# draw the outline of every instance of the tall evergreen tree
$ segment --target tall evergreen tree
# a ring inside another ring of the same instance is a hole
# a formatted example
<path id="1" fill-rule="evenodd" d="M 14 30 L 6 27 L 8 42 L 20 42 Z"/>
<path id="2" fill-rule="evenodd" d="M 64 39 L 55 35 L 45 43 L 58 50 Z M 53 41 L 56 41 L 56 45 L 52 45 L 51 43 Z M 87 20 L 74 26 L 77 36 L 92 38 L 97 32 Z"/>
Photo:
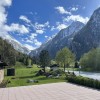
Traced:
<path id="1" fill-rule="evenodd" d="M 40 64 L 43 68 L 45 73 L 45 67 L 49 65 L 50 63 L 50 57 L 48 51 L 44 50 L 43 50 L 40 52 L 39 59 Z"/>

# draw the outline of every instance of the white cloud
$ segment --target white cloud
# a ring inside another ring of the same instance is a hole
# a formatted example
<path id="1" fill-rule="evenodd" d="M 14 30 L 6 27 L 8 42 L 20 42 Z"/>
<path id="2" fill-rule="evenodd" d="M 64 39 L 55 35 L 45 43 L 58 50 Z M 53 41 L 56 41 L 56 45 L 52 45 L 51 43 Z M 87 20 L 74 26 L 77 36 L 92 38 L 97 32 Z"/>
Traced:
<path id="1" fill-rule="evenodd" d="M 48 20 L 45 24 L 44 22 L 44 26 L 49 28 L 50 27 L 49 22 Z"/>
<path id="2" fill-rule="evenodd" d="M 42 43 L 40 42 L 36 39 L 34 39 L 34 43 L 37 47 L 41 46 Z"/>
<path id="3" fill-rule="evenodd" d="M 18 18 L 26 22 L 27 24 L 28 22 L 27 26 L 33 28 L 33 29 L 35 32 L 35 34 L 41 34 L 45 33 L 47 27 L 48 29 L 50 27 L 49 22 L 50 21 L 44 22 L 46 23 L 41 24 L 37 22 L 34 23 L 34 24 L 25 16 L 22 15 Z M 34 37 L 34 36 L 33 35 L 33 37 Z M 31 37 L 31 39 L 32 39 L 32 38 Z"/>
<path id="4" fill-rule="evenodd" d="M 26 16 L 22 15 L 18 18 L 26 22 L 27 23 L 31 23 L 31 22 Z"/>
<path id="5" fill-rule="evenodd" d="M 49 28 L 50 26 L 48 20 L 47 22 L 43 24 L 39 24 L 37 21 L 33 26 L 34 26 L 34 30 L 37 32 L 35 33 L 42 34 L 45 32 L 46 28 Z"/>
<path id="6" fill-rule="evenodd" d="M 25 41 L 23 42 L 31 43 L 32 45 L 33 41 L 28 39 Z"/>
<path id="7" fill-rule="evenodd" d="M 71 11 L 77 11 L 79 9 L 77 7 L 73 7 L 72 9 L 71 7 Z"/>
<path id="8" fill-rule="evenodd" d="M 10 6 L 12 4 L 12 0 L 0 0 L 0 6 Z"/>
<path id="9" fill-rule="evenodd" d="M 8 34 L 8 32 L 15 32 L 15 31 L 19 33 L 20 34 L 21 33 L 25 34 L 23 33 L 29 33 L 29 29 L 23 25 L 21 25 L 17 23 L 12 23 L 11 25 L 7 25 L 7 16 L 6 7 L 7 7 L 11 6 L 12 2 L 12 0 L 0 0 L 0 33 L 4 34 L 4 33 Z"/>
<path id="10" fill-rule="evenodd" d="M 44 30 L 40 29 L 42 30 L 36 30 L 36 33 L 43 34 L 44 32 Z"/>
<path id="11" fill-rule="evenodd" d="M 55 28 L 59 30 L 66 28 L 67 28 L 67 25 L 65 24 L 60 24 Z"/>
<path id="12" fill-rule="evenodd" d="M 35 23 L 34 28 L 36 29 L 40 29 L 46 27 L 50 27 L 49 24 L 48 20 L 46 23 L 42 24 L 41 24 L 37 22 Z"/>
<path id="13" fill-rule="evenodd" d="M 36 48 L 28 44 L 24 44 L 24 46 L 30 50 L 32 50 L 36 49 Z"/>
<path id="14" fill-rule="evenodd" d="M 56 30 L 60 31 L 60 30 L 68 27 L 69 26 L 65 23 L 56 22 L 56 26 L 52 26 L 51 29 L 51 31 Z"/>
<path id="15" fill-rule="evenodd" d="M 45 38 L 48 38 L 48 36 L 45 36 Z"/>
<path id="16" fill-rule="evenodd" d="M 33 24 L 31 21 L 32 20 L 30 20 L 25 16 L 22 15 L 18 18 L 26 22 L 27 23 L 29 24 L 26 24 L 27 26 L 33 28 L 33 29 L 37 34 L 41 34 L 45 33 L 46 28 L 49 28 L 50 27 L 49 22 L 50 21 L 44 22 L 46 23 L 41 24 L 37 22 Z"/>
<path id="17" fill-rule="evenodd" d="M 1 30 L 4 31 L 6 30 L 2 30 L 2 28 L 3 28 L 5 24 L 7 21 L 7 13 L 5 7 L 7 7 L 11 6 L 12 2 L 12 0 L 0 0 L 0 33 L 1 31 Z"/>
<path id="18" fill-rule="evenodd" d="M 68 11 L 63 8 L 65 7 L 59 6 L 54 8 L 57 10 L 59 10 L 57 11 L 61 14 L 69 14 L 70 16 L 71 12 L 68 12 Z"/>
<path id="19" fill-rule="evenodd" d="M 12 2 L 12 0 L 0 0 L 0 33 L 3 34 L 8 34 L 8 32 L 18 32 L 19 34 L 22 33 L 23 34 L 30 33 L 30 32 L 29 28 L 24 25 L 23 25 L 16 23 L 12 23 L 9 25 L 5 24 L 7 23 L 7 16 L 6 7 L 7 7 L 11 6 Z M 32 34 L 31 36 L 27 38 L 27 39 L 22 39 L 23 42 L 33 43 L 35 46 L 35 47 L 26 43 L 24 46 L 25 46 L 31 50 L 32 50 L 41 45 L 43 43 L 40 42 L 36 39 L 34 38 L 38 35 L 36 34 Z M 25 16 L 20 16 L 20 19 L 24 21 L 30 25 L 34 25 L 30 23 L 32 22 Z M 44 23 L 42 26 L 42 24 L 38 24 L 40 25 L 40 29 L 44 29 L 45 27 L 49 27 L 49 22 Z M 30 40 L 30 39 L 34 39 L 32 40 Z M 28 39 L 28 38 L 30 38 L 29 40 Z"/>
<path id="20" fill-rule="evenodd" d="M 24 34 L 29 33 L 29 29 L 23 25 L 12 23 L 10 26 L 6 25 L 5 26 L 5 30 L 9 32 L 16 32 L 14 31 Z"/>
<path id="21" fill-rule="evenodd" d="M 3 27 L 6 22 L 6 17 L 7 15 L 0 12 L 0 27 Z"/>
<path id="22" fill-rule="evenodd" d="M 51 32 L 52 31 L 56 29 L 55 26 L 52 26 L 51 28 Z"/>
<path id="23" fill-rule="evenodd" d="M 21 17 L 20 15 L 20 19 L 24 20 L 27 24 L 28 22 L 27 26 L 33 28 L 33 30 L 34 30 L 36 34 L 41 34 L 45 33 L 46 29 L 50 27 L 49 22 L 49 21 L 46 22 L 42 24 L 37 22 L 36 22 L 33 24 L 27 17 L 22 15 Z"/>
<path id="24" fill-rule="evenodd" d="M 31 33 L 30 39 L 32 40 L 36 38 L 37 34 L 35 33 Z"/>
<path id="25" fill-rule="evenodd" d="M 36 45 L 34 46 L 37 47 L 41 46 L 42 43 L 35 38 L 33 40 L 29 39 L 27 39 L 23 42 L 34 44 L 32 45 Z"/>
<path id="26" fill-rule="evenodd" d="M 70 15 L 72 16 L 68 16 L 68 17 L 63 19 L 63 21 L 68 21 L 66 22 L 73 21 L 79 21 L 85 24 L 88 22 L 89 18 L 87 17 L 83 17 L 79 15 Z"/>

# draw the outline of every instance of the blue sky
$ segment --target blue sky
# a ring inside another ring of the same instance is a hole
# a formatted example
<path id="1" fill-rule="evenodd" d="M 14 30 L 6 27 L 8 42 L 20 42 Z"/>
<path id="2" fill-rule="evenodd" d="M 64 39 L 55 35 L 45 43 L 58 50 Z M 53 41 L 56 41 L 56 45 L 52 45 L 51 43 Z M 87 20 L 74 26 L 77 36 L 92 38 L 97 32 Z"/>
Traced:
<path id="1" fill-rule="evenodd" d="M 74 21 L 80 21 L 86 24 L 95 9 L 97 9 L 100 5 L 100 0 L 0 0 L 0 9 L 1 7 L 0 14 L 1 14 L 0 17 L 1 18 L 0 23 L 1 30 L 3 26 L 3 31 L 6 32 L 11 35 L 22 44 L 30 49 L 34 49 L 38 47 L 43 43 L 49 40 L 53 37 L 62 29 L 67 27 Z"/>

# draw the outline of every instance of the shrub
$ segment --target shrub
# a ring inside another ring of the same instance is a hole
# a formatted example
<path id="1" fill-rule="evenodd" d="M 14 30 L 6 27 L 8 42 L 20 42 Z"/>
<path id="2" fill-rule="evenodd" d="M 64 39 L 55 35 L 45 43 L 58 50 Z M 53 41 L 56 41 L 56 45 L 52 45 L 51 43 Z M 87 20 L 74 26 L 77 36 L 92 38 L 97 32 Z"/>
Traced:
<path id="1" fill-rule="evenodd" d="M 9 82 L 10 84 L 10 81 L 8 80 L 3 80 L 1 84 L 0 83 L 0 88 L 5 88 L 6 87 Z"/>
<path id="2" fill-rule="evenodd" d="M 51 71 L 50 74 L 54 76 L 57 76 L 58 74 L 61 75 L 65 72 L 60 69 L 59 69 L 55 71 Z"/>
<path id="3" fill-rule="evenodd" d="M 100 89 L 100 81 L 99 80 L 95 80 L 93 79 L 80 76 L 73 76 L 71 75 L 67 77 L 68 82 L 69 82 L 81 85 L 93 88 L 98 89 Z"/>

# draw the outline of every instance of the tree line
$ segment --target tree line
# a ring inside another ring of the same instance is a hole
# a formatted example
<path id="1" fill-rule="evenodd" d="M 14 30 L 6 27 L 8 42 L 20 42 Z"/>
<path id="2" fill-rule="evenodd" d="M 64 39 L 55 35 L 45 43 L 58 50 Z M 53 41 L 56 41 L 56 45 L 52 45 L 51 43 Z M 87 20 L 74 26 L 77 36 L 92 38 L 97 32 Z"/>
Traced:
<path id="1" fill-rule="evenodd" d="M 7 42 L 7 41 L 2 39 L 1 37 L 0 40 L 0 52 L 1 60 L 5 62 L 10 66 L 12 66 L 16 64 L 16 60 L 17 61 L 21 62 L 27 66 L 28 66 L 31 59 L 31 64 L 37 64 L 43 67 L 45 71 L 45 67 L 47 66 L 50 66 L 51 62 L 51 59 L 48 51 L 46 50 L 42 50 L 39 55 L 38 57 L 34 57 L 36 56 L 32 57 L 32 58 L 25 54 L 19 52 L 14 49 L 12 45 Z M 100 63 L 99 58 L 100 60 L 100 48 L 93 48 L 93 49 L 86 53 L 81 57 L 79 61 L 81 66 L 82 66 L 82 70 L 83 69 L 94 71 L 100 71 Z M 70 67 L 71 64 L 76 62 L 76 58 L 74 53 L 72 53 L 72 51 L 66 47 L 58 51 L 54 60 L 55 62 L 64 68 L 64 72 L 65 70 L 66 67 Z"/>
<path id="2" fill-rule="evenodd" d="M 70 66 L 71 63 L 74 62 L 75 58 L 75 55 L 66 47 L 57 52 L 55 59 L 56 63 L 57 64 L 63 67 L 64 69 L 65 72 L 65 68 Z M 40 56 L 36 57 L 35 56 L 31 59 L 33 59 L 33 63 L 40 65 L 44 70 L 45 72 L 45 67 L 48 66 L 50 66 L 52 60 L 51 59 L 48 51 L 46 50 L 42 50 L 39 55 Z"/>
<path id="3" fill-rule="evenodd" d="M 76 57 L 77 58 L 73 52 L 69 49 L 66 47 L 57 52 L 56 56 L 54 60 L 51 59 L 48 51 L 46 50 L 42 50 L 39 55 L 40 56 L 36 57 L 34 56 L 32 59 L 33 63 L 37 64 L 43 67 L 41 68 L 44 68 L 44 71 L 46 66 L 50 66 L 52 60 L 53 63 L 54 63 L 53 61 L 55 61 L 59 66 L 64 68 L 64 72 L 65 70 L 65 68 L 72 67 L 75 67 L 76 65 L 77 64 L 77 67 L 81 66 L 84 71 L 86 69 L 87 71 L 91 70 L 89 71 L 100 71 L 100 60 L 99 62 L 100 58 L 100 48 L 95 48 L 91 50 L 87 53 L 86 53 L 81 57 L 79 61 L 78 61 L 77 61 Z M 76 62 L 78 62 L 80 63 L 78 63 Z M 72 63 L 72 66 L 71 65 Z"/>

